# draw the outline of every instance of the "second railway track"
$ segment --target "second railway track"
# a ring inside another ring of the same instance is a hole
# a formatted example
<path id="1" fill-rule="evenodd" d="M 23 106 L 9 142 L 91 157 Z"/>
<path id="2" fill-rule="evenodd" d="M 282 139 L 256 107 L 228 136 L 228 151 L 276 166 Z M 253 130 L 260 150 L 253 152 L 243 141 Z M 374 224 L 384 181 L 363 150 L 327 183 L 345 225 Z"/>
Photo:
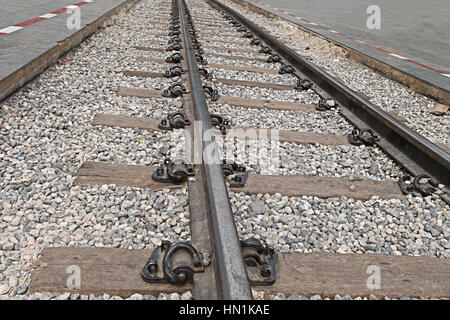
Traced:
<path id="1" fill-rule="evenodd" d="M 449 150 L 433 144 L 404 125 L 400 116 L 383 112 L 296 55 L 287 47 L 273 39 L 239 14 L 215 1 L 179 0 L 161 2 L 149 0 L 139 10 L 152 8 L 153 12 L 146 12 L 140 23 L 148 22 L 148 28 L 134 39 L 127 38 L 122 46 L 132 51 L 116 71 L 118 81 L 109 82 L 106 94 L 117 94 L 120 103 L 131 104 L 117 113 L 104 112 L 103 107 L 89 119 L 94 133 L 80 133 L 80 138 L 99 142 L 95 157 L 85 152 L 73 186 L 82 190 L 77 201 L 63 211 L 51 209 L 48 218 L 52 224 L 64 223 L 69 229 L 68 240 L 54 245 L 66 247 L 43 250 L 32 272 L 31 291 L 65 291 L 65 268 L 74 263 L 70 256 L 87 258 L 81 265 L 82 272 L 93 267 L 98 259 L 104 259 L 107 272 L 88 275 L 81 289 L 82 293 L 121 295 L 193 291 L 194 299 L 247 299 L 320 294 L 323 298 L 337 295 L 448 298 L 449 202 L 446 186 L 449 178 Z M 381 289 L 366 286 L 367 268 L 374 265 L 386 270 Z M 89 207 L 81 209 L 84 219 L 93 223 L 78 227 L 64 212 L 76 209 L 81 201 Z M 95 215 L 94 206 L 111 201 L 117 209 Z M 28 218 L 26 233 L 35 234 L 41 221 Z M 106 274 L 117 276 L 107 285 L 94 280 Z M 112 145 L 120 143 L 115 154 L 106 151 L 102 139 Z M 108 234 L 106 246 L 100 240 L 103 233 Z M 136 110 L 131 105 L 150 100 Z M 129 165 L 128 152 L 137 154 Z M 49 244 L 45 237 L 34 244 Z M 425 266 L 429 267 L 428 274 L 419 273 Z M 126 253 L 114 247 L 134 249 Z M 93 247 L 112 247 L 107 252 Z M 45 171 L 54 176 L 54 168 Z M 414 285 L 405 285 L 405 278 Z M 64 189 L 60 194 L 72 194 Z"/>

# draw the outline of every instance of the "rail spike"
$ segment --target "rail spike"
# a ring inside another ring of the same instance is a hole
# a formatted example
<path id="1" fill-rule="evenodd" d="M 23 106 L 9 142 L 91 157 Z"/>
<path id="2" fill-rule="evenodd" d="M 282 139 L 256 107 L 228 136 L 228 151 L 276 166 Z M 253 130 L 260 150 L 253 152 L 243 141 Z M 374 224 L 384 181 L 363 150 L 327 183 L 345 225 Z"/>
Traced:
<path id="1" fill-rule="evenodd" d="M 141 276 L 143 280 L 149 283 L 169 283 L 175 285 L 183 285 L 188 282 L 192 283 L 194 273 L 203 272 L 205 267 L 203 257 L 189 242 L 182 242 L 172 243 L 166 240 L 159 246 L 157 246 L 141 271 Z"/>
<path id="2" fill-rule="evenodd" d="M 182 158 L 176 158 L 172 160 L 168 157 L 159 168 L 153 173 L 152 178 L 155 181 L 165 183 L 178 184 L 182 184 L 186 182 L 189 176 L 195 176 L 193 165 L 189 163 L 186 159 Z"/>
<path id="3" fill-rule="evenodd" d="M 141 272 L 141 276 L 144 281 L 150 283 L 169 283 L 173 285 L 180 286 L 193 282 L 193 274 L 204 272 L 206 268 L 210 266 L 211 260 L 211 254 L 206 251 L 199 251 L 189 242 L 180 242 L 172 243 L 164 239 L 160 245 L 156 247 L 144 266 Z M 240 240 L 241 249 L 249 280 L 252 285 L 267 286 L 275 284 L 276 278 L 278 255 L 274 249 L 263 242 L 255 238 L 252 238 L 244 240 Z"/>

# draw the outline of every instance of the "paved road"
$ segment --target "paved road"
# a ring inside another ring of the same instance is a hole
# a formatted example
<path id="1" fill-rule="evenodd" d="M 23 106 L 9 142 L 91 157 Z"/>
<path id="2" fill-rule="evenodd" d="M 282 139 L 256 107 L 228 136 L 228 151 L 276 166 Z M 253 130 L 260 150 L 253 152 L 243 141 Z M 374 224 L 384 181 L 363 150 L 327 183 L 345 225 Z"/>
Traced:
<path id="1" fill-rule="evenodd" d="M 67 26 L 67 20 L 70 15 L 66 11 L 54 17 L 27 26 L 20 30 L 4 35 L 0 35 L 0 78 L 1 80 L 53 47 L 59 42 L 79 31 L 75 29 L 70 30 Z M 79 0 L 0 0 L 0 29 L 23 22 L 79 2 Z M 80 17 L 81 22 L 80 24 L 81 28 L 94 21 L 101 16 L 126 0 L 97 0 L 93 2 L 85 4 L 79 7 L 81 12 Z"/>
<path id="2" fill-rule="evenodd" d="M 47 13 L 53 11 L 63 8 L 81 1 L 81 0 L 8 0 L 0 0 L 0 29 L 16 24 L 21 22 Z"/>
<path id="3" fill-rule="evenodd" d="M 409 58 L 425 65 L 439 70 L 446 74 L 450 74 L 450 0 L 442 0 L 342 0 L 247 0 L 261 6 L 261 2 L 268 4 L 342 33 L 378 46 L 399 55 Z M 378 5 L 381 11 L 381 29 L 368 30 L 366 23 L 369 16 L 366 12 L 369 5 Z M 429 70 L 422 70 L 417 66 L 410 66 L 410 70 L 423 77 L 427 78 L 434 77 L 434 81 L 442 83 L 450 89 L 450 78 L 437 74 L 433 75 Z M 349 41 L 316 26 L 299 23 L 337 41 L 348 45 Z M 364 52 L 364 47 L 356 43 L 353 47 Z M 274 12 L 285 17 L 290 17 L 274 10 Z"/>

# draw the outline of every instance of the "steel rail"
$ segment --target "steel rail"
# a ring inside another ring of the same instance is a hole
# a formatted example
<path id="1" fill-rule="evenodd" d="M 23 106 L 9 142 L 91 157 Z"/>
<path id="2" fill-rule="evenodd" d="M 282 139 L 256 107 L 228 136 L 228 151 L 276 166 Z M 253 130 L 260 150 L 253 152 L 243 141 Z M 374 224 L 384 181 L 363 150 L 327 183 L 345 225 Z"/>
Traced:
<path id="1" fill-rule="evenodd" d="M 446 185 L 450 185 L 450 154 L 413 130 L 400 122 L 384 111 L 374 105 L 354 91 L 343 84 L 298 54 L 293 50 L 236 11 L 216 0 L 207 0 L 212 6 L 221 10 L 232 17 L 244 26 L 257 37 L 268 45 L 295 68 L 300 73 L 304 75 L 317 86 L 332 97 L 344 108 L 340 113 L 358 128 L 371 128 L 380 136 L 380 140 L 376 144 L 401 165 L 407 171 L 415 175 L 426 173 L 438 181 Z"/>
<path id="2" fill-rule="evenodd" d="M 208 218 L 213 250 L 213 261 L 216 272 L 216 281 L 218 289 L 218 298 L 228 300 L 247 300 L 253 298 L 246 270 L 242 256 L 240 243 L 238 237 L 233 215 L 219 157 L 217 147 L 215 142 L 206 100 L 193 46 L 186 15 L 188 11 L 185 0 L 177 0 L 179 5 L 181 25 L 183 32 L 183 37 L 191 91 L 191 96 L 194 107 L 195 121 L 194 125 L 201 125 L 200 131 L 201 137 L 195 141 L 201 144 L 202 160 L 201 166 L 204 179 L 208 209 Z"/>

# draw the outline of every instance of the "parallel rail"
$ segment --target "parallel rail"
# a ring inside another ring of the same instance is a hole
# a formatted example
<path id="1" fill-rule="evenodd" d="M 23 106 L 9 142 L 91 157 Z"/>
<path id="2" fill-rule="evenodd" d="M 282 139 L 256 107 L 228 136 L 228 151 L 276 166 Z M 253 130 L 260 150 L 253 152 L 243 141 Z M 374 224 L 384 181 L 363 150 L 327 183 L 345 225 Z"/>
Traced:
<path id="1" fill-rule="evenodd" d="M 375 131 L 381 138 L 376 144 L 394 159 L 407 171 L 416 176 L 424 173 L 429 175 L 438 181 L 446 185 L 450 185 L 450 154 L 400 122 L 362 97 L 354 91 L 335 79 L 325 72 L 304 58 L 239 13 L 216 0 L 206 0 L 213 6 L 231 16 L 244 26 L 294 67 L 298 73 L 315 84 L 315 90 L 331 96 L 344 108 L 341 114 L 357 127 L 361 129 L 368 127 Z"/>
<path id="2" fill-rule="evenodd" d="M 244 299 L 252 299 L 252 294 L 241 252 L 241 248 L 223 175 L 217 148 L 213 135 L 207 134 L 212 132 L 211 122 L 200 73 L 198 68 L 187 19 L 188 10 L 184 0 L 178 0 L 181 24 L 185 49 L 186 62 L 188 70 L 192 101 L 194 108 L 195 122 L 201 122 L 201 133 L 195 143 L 201 144 L 202 160 L 201 168 L 204 179 L 204 188 L 206 192 L 206 198 L 212 246 L 214 250 L 213 261 L 216 272 L 217 294 L 219 299 L 231 300 Z"/>
<path id="3" fill-rule="evenodd" d="M 197 172 L 194 179 L 188 180 L 191 233 L 192 242 L 199 249 L 205 249 L 210 252 L 213 266 L 206 272 L 194 275 L 194 290 L 196 299 L 217 299 L 230 300 L 253 299 L 250 283 L 242 255 L 242 251 L 224 178 L 214 135 L 210 134 L 213 130 L 200 72 L 190 30 L 189 11 L 184 0 L 174 0 L 178 6 L 184 57 L 182 65 L 187 72 L 182 76 L 190 92 L 183 97 L 184 106 L 189 112 L 189 118 L 196 122 L 188 130 L 198 130 L 190 142 L 194 142 L 193 150 L 200 154 L 201 164 L 195 163 Z M 443 183 L 449 183 L 450 159 L 449 154 L 399 122 L 297 54 L 288 47 L 238 13 L 215 0 L 207 0 L 211 4 L 232 16 L 261 39 L 295 68 L 298 74 L 303 78 L 311 80 L 316 85 L 314 89 L 321 97 L 334 98 L 344 109 L 341 114 L 359 128 L 371 127 L 383 138 L 377 144 L 413 174 L 427 173 Z M 313 257 L 309 265 L 315 265 L 319 262 Z M 326 266 L 335 257 L 323 260 Z M 304 266 L 306 260 L 302 259 L 297 264 Z M 289 270 L 296 270 L 284 260 L 285 265 L 289 265 Z M 53 270 L 48 278 L 54 281 Z M 421 259 L 423 266 L 428 262 Z M 310 276 L 316 281 L 316 275 Z M 291 284 L 291 279 L 284 281 Z M 207 245 L 196 245 L 203 242 Z M 351 274 L 347 278 L 351 278 L 355 275 Z M 441 270 L 434 265 L 435 270 Z M 63 282 L 66 286 L 65 276 Z M 441 275 L 442 271 L 435 274 Z M 427 281 L 437 281 L 433 279 Z"/>
<path id="4" fill-rule="evenodd" d="M 239 13 L 215 0 L 206 0 L 209 4 L 231 16 L 245 27 L 293 66 L 297 74 L 315 84 L 314 89 L 322 98 L 333 98 L 344 108 L 341 112 L 344 117 L 360 129 L 369 128 L 375 131 L 381 138 L 376 144 L 381 148 L 409 172 L 415 175 L 426 173 L 442 183 L 450 184 L 450 154 L 406 126 L 347 87 L 298 54 Z M 186 65 L 189 77 L 190 94 L 194 111 L 194 120 L 201 123 L 201 139 L 195 142 L 201 145 L 202 159 L 201 170 L 207 210 L 216 284 L 211 290 L 218 290 L 213 296 L 222 299 L 252 299 L 252 294 L 243 259 L 227 191 L 214 138 L 208 134 L 212 129 L 208 108 L 192 42 L 187 16 L 189 11 L 184 0 L 178 0 L 181 26 L 185 49 Z"/>

